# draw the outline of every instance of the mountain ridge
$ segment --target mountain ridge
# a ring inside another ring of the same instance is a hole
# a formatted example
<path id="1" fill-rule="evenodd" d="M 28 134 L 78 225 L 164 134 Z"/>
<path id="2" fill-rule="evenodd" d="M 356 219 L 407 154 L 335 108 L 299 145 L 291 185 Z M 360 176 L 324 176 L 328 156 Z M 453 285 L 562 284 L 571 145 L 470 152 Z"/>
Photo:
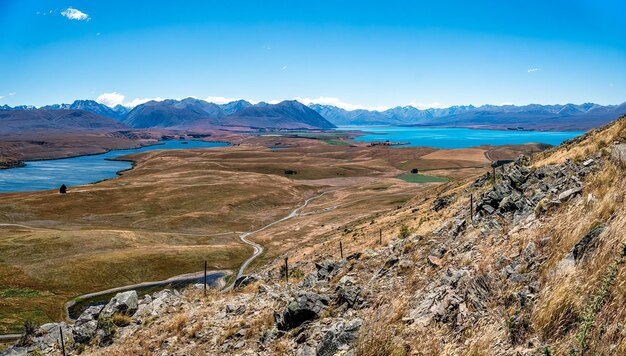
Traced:
<path id="1" fill-rule="evenodd" d="M 347 110 L 335 106 L 313 103 L 305 105 L 295 100 L 287 100 L 274 104 L 263 102 L 253 104 L 245 100 L 237 100 L 220 104 L 190 97 L 181 100 L 171 99 L 160 101 L 151 101 L 138 105 L 131 109 L 121 105 L 112 108 L 92 100 L 77 100 L 70 104 L 59 104 L 47 105 L 39 108 L 29 105 L 11 107 L 6 105 L 0 106 L 0 110 L 51 110 L 78 109 L 113 118 L 136 128 L 207 128 L 216 126 L 233 127 L 245 127 L 266 129 L 331 128 L 338 126 L 388 125 L 397 126 L 458 127 L 500 129 L 562 131 L 585 131 L 605 124 L 621 115 L 626 114 L 626 102 L 618 105 L 602 105 L 594 103 L 572 104 L 531 104 L 519 106 L 513 105 L 460 105 L 443 108 L 420 109 L 412 106 L 399 106 L 381 111 L 361 109 Z M 306 111 L 301 107 L 306 107 L 316 112 L 320 117 Z M 297 109 L 287 107 L 295 103 L 302 105 Z"/>

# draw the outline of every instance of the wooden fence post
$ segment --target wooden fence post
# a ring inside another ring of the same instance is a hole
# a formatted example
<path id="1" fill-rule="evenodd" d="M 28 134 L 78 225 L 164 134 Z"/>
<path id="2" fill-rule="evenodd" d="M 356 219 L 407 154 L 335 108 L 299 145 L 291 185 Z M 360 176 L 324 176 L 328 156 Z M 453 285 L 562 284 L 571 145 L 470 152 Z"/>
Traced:
<path id="1" fill-rule="evenodd" d="M 67 355 L 66 354 L 64 343 L 62 327 L 60 326 L 59 325 L 60 334 L 61 344 L 62 352 L 63 356 Z"/>
<path id="2" fill-rule="evenodd" d="M 379 229 L 379 244 L 382 245 L 382 229 L 383 228 Z"/>
<path id="3" fill-rule="evenodd" d="M 288 269 L 288 257 L 285 257 L 285 275 L 286 283 L 288 283 L 289 270 Z"/>
<path id="4" fill-rule="evenodd" d="M 207 290 L 207 262 L 205 259 L 204 264 L 204 296 L 206 296 Z"/>
<path id="5" fill-rule="evenodd" d="M 342 260 L 343 258 L 343 254 L 342 241 L 340 241 L 340 256 Z"/>

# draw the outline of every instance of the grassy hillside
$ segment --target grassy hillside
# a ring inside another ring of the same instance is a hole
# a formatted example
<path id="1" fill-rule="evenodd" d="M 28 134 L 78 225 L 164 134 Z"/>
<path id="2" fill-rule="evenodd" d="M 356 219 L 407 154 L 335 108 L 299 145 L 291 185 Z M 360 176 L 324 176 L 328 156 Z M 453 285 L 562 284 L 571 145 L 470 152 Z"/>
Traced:
<path id="1" fill-rule="evenodd" d="M 456 354 L 476 355 L 495 354 L 626 354 L 623 322 L 626 318 L 625 204 L 626 164 L 613 156 L 614 142 L 626 142 L 626 117 L 613 124 L 541 154 L 509 164 L 494 177 L 487 174 L 441 184 L 401 204 L 396 209 L 350 220 L 323 238 L 287 252 L 257 270 L 259 281 L 244 288 L 206 298 L 191 291 L 183 297 L 181 309 L 152 320 L 150 325 L 127 327 L 112 347 L 88 349 L 94 353 L 121 354 L 125 352 L 156 353 L 300 354 L 307 351 L 330 355 L 344 348 L 353 349 L 357 355 Z M 285 257 L 289 257 L 290 278 L 287 284 L 280 273 Z M 226 304 L 247 306 L 240 313 L 223 313 Z M 283 320 L 306 320 L 302 325 L 284 327 Z M 470 211 L 470 195 L 476 204 Z M 340 258 L 339 241 L 342 247 L 344 259 Z"/>

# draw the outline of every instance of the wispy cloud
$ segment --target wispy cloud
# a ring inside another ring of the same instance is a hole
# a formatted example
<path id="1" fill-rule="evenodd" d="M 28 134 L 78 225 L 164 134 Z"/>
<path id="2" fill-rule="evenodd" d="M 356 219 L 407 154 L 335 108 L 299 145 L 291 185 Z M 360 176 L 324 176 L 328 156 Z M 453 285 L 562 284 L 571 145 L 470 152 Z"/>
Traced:
<path id="1" fill-rule="evenodd" d="M 337 98 L 329 97 L 322 97 L 324 96 L 316 98 L 307 98 L 297 97 L 294 99 L 306 105 L 315 104 L 330 105 L 350 111 L 355 110 L 362 109 L 367 110 L 384 111 L 390 108 L 386 106 L 368 107 L 344 102 Z"/>
<path id="2" fill-rule="evenodd" d="M 282 69 L 282 70 L 286 70 L 288 67 L 287 66 L 283 66 Z"/>
<path id="3" fill-rule="evenodd" d="M 104 93 L 96 98 L 96 102 L 103 104 L 110 107 L 113 107 L 117 105 L 122 105 L 131 108 L 149 101 L 160 101 L 165 100 L 160 97 L 152 98 L 136 98 L 130 101 L 125 101 L 125 97 L 123 94 L 116 92 L 112 92 L 110 93 Z"/>
<path id="4" fill-rule="evenodd" d="M 527 70 L 528 73 L 532 73 L 537 72 L 541 70 L 541 68 L 531 68 Z"/>
<path id="5" fill-rule="evenodd" d="M 4 97 L 5 96 L 0 96 L 0 100 L 2 100 Z"/>
<path id="6" fill-rule="evenodd" d="M 73 7 L 69 7 L 63 11 L 62 10 L 61 15 L 71 20 L 82 21 L 89 21 L 90 19 L 89 15 L 77 9 L 71 8 Z"/>
<path id="7" fill-rule="evenodd" d="M 451 106 L 449 105 L 436 102 L 430 103 L 420 103 L 414 100 L 409 103 L 409 105 L 418 109 L 423 110 L 437 108 L 441 109 L 442 108 L 447 108 Z"/>
<path id="8" fill-rule="evenodd" d="M 11 92 L 7 94 L 10 96 L 13 96 L 17 94 L 15 92 Z"/>
<path id="9" fill-rule="evenodd" d="M 222 97 L 218 96 L 209 96 L 203 100 L 205 100 L 205 101 L 217 104 L 224 104 L 229 103 L 240 99 Z"/>
<path id="10" fill-rule="evenodd" d="M 150 101 L 161 101 L 166 100 L 160 97 L 157 97 L 153 98 L 136 98 L 129 102 L 122 104 L 124 106 L 132 108 Z"/>

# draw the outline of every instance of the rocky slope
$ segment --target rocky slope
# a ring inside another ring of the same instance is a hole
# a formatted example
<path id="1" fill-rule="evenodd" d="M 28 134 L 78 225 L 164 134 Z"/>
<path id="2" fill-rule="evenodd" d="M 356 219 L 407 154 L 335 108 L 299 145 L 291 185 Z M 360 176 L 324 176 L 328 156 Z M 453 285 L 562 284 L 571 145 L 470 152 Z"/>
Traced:
<path id="1" fill-rule="evenodd" d="M 215 354 L 268 355 L 338 355 L 470 354 L 477 355 L 626 354 L 626 241 L 623 233 L 626 229 L 626 117 L 609 126 L 532 157 L 521 157 L 493 173 L 487 173 L 468 182 L 450 182 L 434 188 L 434 195 L 417 197 L 389 214 L 351 223 L 332 238 L 307 249 L 291 251 L 288 255 L 288 281 L 283 257 L 237 280 L 232 291 L 203 294 L 201 288 L 160 292 L 140 299 L 132 292 L 121 294 L 104 307 L 88 309 L 73 325 L 48 325 L 33 329 L 22 339 L 25 348 L 14 348 L 8 352 L 19 353 L 33 347 L 47 352 L 58 352 L 59 336 L 54 331 L 63 327 L 67 352 L 109 355 L 146 354 L 170 355 Z M 384 239 L 380 245 L 378 229 L 384 229 Z M 338 245 L 341 240 L 344 256 L 339 256 Z"/>

